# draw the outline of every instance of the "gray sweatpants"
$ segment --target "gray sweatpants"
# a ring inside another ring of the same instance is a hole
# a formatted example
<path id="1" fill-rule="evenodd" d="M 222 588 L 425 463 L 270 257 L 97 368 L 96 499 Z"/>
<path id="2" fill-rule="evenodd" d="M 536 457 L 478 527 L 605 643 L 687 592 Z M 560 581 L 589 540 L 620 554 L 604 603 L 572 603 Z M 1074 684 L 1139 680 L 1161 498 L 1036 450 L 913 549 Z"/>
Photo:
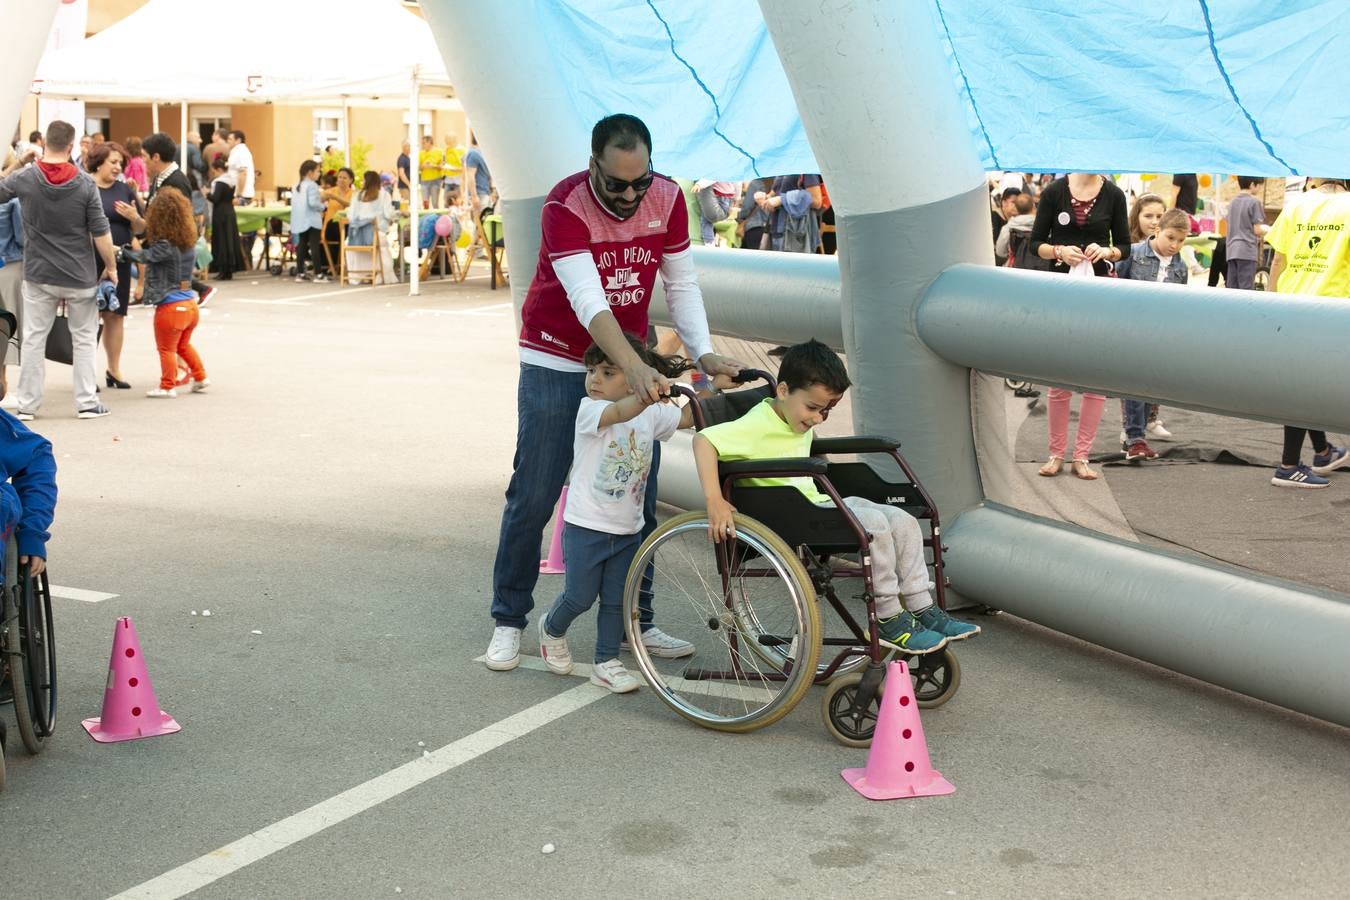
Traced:
<path id="1" fill-rule="evenodd" d="M 24 281 L 23 286 L 23 333 L 21 374 L 16 398 L 20 412 L 36 412 L 42 404 L 46 361 L 45 354 L 47 337 L 53 327 L 59 302 L 65 299 L 72 342 L 74 399 L 77 412 L 98 406 L 95 358 L 99 316 L 95 296 L 96 288 L 74 288 Z"/>
<path id="2" fill-rule="evenodd" d="M 932 604 L 921 528 L 917 520 L 903 509 L 857 497 L 845 497 L 844 502 L 871 536 L 871 564 L 878 619 L 889 619 L 900 612 L 900 597 L 904 597 L 904 607 L 912 612 L 921 611 Z"/>

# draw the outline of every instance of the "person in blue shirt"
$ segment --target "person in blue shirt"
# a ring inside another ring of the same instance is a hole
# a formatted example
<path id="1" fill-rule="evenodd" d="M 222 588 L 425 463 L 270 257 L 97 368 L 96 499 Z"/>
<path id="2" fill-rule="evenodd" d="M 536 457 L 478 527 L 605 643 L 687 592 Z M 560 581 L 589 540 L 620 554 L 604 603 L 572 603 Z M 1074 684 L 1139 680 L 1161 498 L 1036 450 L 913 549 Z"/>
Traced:
<path id="1" fill-rule="evenodd" d="M 0 204 L 0 320 L 0 367 L 0 399 L 8 393 L 7 375 L 5 365 L 10 336 L 19 334 L 22 305 L 23 261 L 25 240 L 20 201 L 17 197 Z M 9 330 L 9 335 L 4 334 L 5 329 Z"/>
<path id="2" fill-rule="evenodd" d="M 476 222 L 483 207 L 491 204 L 492 183 L 490 170 L 478 145 L 475 135 L 471 131 L 470 138 L 471 147 L 464 157 L 464 181 L 466 194 Z"/>
<path id="3" fill-rule="evenodd" d="M 56 466 L 50 443 L 47 439 L 33 432 L 8 412 L 0 410 L 0 495 L 0 530 L 6 543 L 17 534 L 17 547 L 20 563 L 29 563 L 31 574 L 35 577 L 45 569 L 50 526 L 53 520 L 57 497 Z M 0 583 L 4 571 L 0 568 Z"/>
<path id="4" fill-rule="evenodd" d="M 313 160 L 304 160 L 299 169 L 300 180 L 291 198 L 291 230 L 292 240 L 296 248 L 296 282 L 307 280 L 305 269 L 307 261 L 311 262 L 316 273 L 315 280 L 325 280 L 324 275 L 322 242 L 324 206 L 317 183 L 320 173 L 320 165 Z"/>

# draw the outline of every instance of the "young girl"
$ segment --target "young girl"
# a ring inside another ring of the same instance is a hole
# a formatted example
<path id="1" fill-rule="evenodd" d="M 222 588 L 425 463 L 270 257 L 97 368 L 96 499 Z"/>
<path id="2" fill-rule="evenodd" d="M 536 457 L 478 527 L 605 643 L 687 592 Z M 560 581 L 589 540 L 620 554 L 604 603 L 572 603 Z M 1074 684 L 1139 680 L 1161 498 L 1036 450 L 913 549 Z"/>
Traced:
<path id="1" fill-rule="evenodd" d="M 622 593 L 627 573 L 641 541 L 644 500 L 653 442 L 668 440 L 678 428 L 692 427 L 692 410 L 664 402 L 646 406 L 631 390 L 622 370 L 595 344 L 585 354 L 587 396 L 582 399 L 577 416 L 563 539 L 566 573 L 564 590 L 539 623 L 540 653 L 550 671 L 562 675 L 572 672 L 573 662 L 565 636 L 572 622 L 600 599 L 592 682 L 618 694 L 635 691 L 640 683 L 617 659 L 624 630 L 622 618 Z M 684 357 L 659 355 L 628 335 L 628 342 L 647 364 L 669 379 L 695 367 Z"/>
<path id="2" fill-rule="evenodd" d="M 1160 220 L 1166 210 L 1165 202 L 1160 195 L 1153 193 L 1146 193 L 1139 196 L 1132 207 L 1128 218 L 1132 247 L 1158 234 Z M 1172 433 L 1164 425 L 1159 416 L 1159 405 L 1151 402 L 1147 407 L 1147 434 L 1159 440 L 1171 439 Z M 1124 403 L 1122 403 L 1122 415 L 1120 440 L 1123 448 L 1128 448 L 1129 442 L 1127 432 Z M 1118 268 L 1118 277 L 1127 277 Z"/>
<path id="3" fill-rule="evenodd" d="M 210 384 L 202 362 L 190 341 L 200 317 L 196 294 L 190 286 L 195 264 L 196 229 L 189 200 L 178 191 L 166 190 L 157 193 L 146 214 L 145 249 L 138 250 L 122 247 L 122 257 L 145 265 L 146 281 L 144 303 L 155 307 L 154 332 L 161 365 L 161 380 L 158 387 L 147 392 L 149 398 L 174 398 L 180 355 L 191 371 L 193 393 L 203 393 Z"/>
<path id="4" fill-rule="evenodd" d="M 304 160 L 299 169 L 300 180 L 291 199 L 291 232 L 296 251 L 296 282 L 307 281 L 306 263 L 310 261 L 316 273 L 315 281 L 325 281 L 322 242 L 322 218 L 325 208 L 317 183 L 320 172 L 319 164 L 313 160 Z"/>
<path id="5" fill-rule="evenodd" d="M 1117 267 L 1118 277 L 1136 280 L 1184 285 L 1188 279 L 1187 267 L 1181 258 L 1180 251 L 1189 232 L 1189 218 L 1185 212 L 1174 208 L 1160 215 L 1156 234 L 1132 244 L 1129 257 Z M 1126 461 L 1157 459 L 1158 454 L 1145 442 L 1149 404 L 1144 400 L 1121 399 L 1125 425 Z"/>

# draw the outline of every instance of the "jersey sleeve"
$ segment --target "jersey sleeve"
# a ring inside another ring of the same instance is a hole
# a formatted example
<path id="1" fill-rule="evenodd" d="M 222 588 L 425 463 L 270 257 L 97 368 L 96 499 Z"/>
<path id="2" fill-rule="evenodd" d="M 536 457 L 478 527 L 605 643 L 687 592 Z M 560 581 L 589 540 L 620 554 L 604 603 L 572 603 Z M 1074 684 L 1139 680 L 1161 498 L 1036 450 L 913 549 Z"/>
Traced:
<path id="1" fill-rule="evenodd" d="M 603 414 L 610 404 L 610 402 L 587 397 L 582 399 L 579 407 L 575 424 L 575 432 L 579 435 L 597 435 L 600 431 L 600 420 Z"/>
<path id="2" fill-rule="evenodd" d="M 545 204 L 541 217 L 542 244 L 550 259 L 554 260 L 567 256 L 590 252 L 590 235 L 588 226 L 579 216 L 560 202 L 552 201 Z"/>
<path id="3" fill-rule="evenodd" d="M 676 253 L 687 249 L 691 244 L 689 232 L 688 209 L 682 191 L 676 191 L 667 219 L 667 228 L 664 247 L 665 253 Z"/>

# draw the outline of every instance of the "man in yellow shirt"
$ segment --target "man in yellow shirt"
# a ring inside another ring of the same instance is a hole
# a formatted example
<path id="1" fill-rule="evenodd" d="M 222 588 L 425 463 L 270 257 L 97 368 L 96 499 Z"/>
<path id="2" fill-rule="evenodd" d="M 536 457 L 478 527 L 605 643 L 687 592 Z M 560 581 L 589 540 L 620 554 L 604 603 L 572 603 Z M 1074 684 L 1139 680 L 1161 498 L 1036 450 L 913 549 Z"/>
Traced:
<path id="1" fill-rule="evenodd" d="M 443 158 L 444 164 L 442 170 L 443 177 L 444 199 L 446 206 L 452 206 L 459 203 L 463 168 L 463 150 L 456 145 L 452 136 L 447 135 L 445 139 L 445 147 L 443 151 Z"/>
<path id="2" fill-rule="evenodd" d="M 443 177 L 444 159 L 444 151 L 434 148 L 432 136 L 424 135 L 421 139 L 421 145 L 418 156 L 419 184 L 424 208 L 438 208 L 441 183 Z"/>
<path id="3" fill-rule="evenodd" d="M 1272 290 L 1299 295 L 1344 298 L 1350 296 L 1350 181 L 1346 179 L 1320 179 L 1319 186 L 1289 201 L 1266 235 L 1266 241 L 1275 251 L 1269 281 Z M 1281 464 L 1272 476 L 1272 484 L 1282 487 L 1325 488 L 1331 483 L 1323 476 L 1350 464 L 1350 453 L 1329 443 L 1325 432 L 1285 425 Z M 1302 465 L 1300 457 L 1305 434 L 1311 439 L 1314 454 L 1312 467 Z"/>

